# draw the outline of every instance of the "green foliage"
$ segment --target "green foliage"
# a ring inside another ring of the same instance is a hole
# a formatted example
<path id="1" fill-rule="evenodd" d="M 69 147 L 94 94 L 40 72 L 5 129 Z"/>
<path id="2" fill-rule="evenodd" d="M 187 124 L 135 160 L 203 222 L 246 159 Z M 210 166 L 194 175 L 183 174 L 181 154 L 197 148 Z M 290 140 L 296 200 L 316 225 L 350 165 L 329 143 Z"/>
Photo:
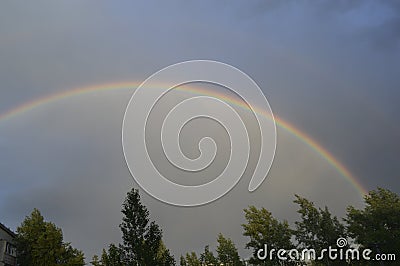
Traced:
<path id="1" fill-rule="evenodd" d="M 369 194 L 364 197 L 365 203 L 365 208 L 362 210 L 358 210 L 351 206 L 348 207 L 346 221 L 349 234 L 359 244 L 364 248 L 368 248 L 372 250 L 376 253 L 387 253 L 396 254 L 396 258 L 400 258 L 400 196 L 388 190 L 379 187 L 377 190 L 370 191 Z"/>
<path id="2" fill-rule="evenodd" d="M 92 257 L 92 261 L 90 263 L 94 266 L 102 266 L 102 264 L 97 255 L 95 255 Z"/>
<path id="3" fill-rule="evenodd" d="M 220 233 L 218 236 L 217 240 L 218 244 L 217 249 L 218 259 L 219 263 L 224 263 L 222 264 L 227 265 L 229 262 L 229 265 L 236 266 L 240 266 L 244 264 L 241 262 L 239 254 L 236 247 L 234 243 L 231 239 L 227 238 L 226 238 Z"/>
<path id="4" fill-rule="evenodd" d="M 24 266 L 34 266 L 38 265 L 49 266 L 57 265 L 74 266 L 84 265 L 84 256 L 82 252 L 71 247 L 70 243 L 64 243 L 61 229 L 51 222 L 46 222 L 38 209 L 34 209 L 30 216 L 27 216 L 20 226 L 17 229 L 17 233 L 16 244 L 17 248 L 19 265 Z"/>
<path id="5" fill-rule="evenodd" d="M 327 207 L 323 209 L 315 207 L 314 203 L 295 194 L 296 198 L 295 203 L 299 204 L 299 209 L 297 212 L 301 215 L 301 220 L 295 222 L 296 228 L 294 232 L 295 237 L 298 242 L 298 248 L 315 248 L 316 254 L 320 254 L 321 250 L 330 247 L 328 246 L 336 247 L 336 242 L 338 238 L 342 237 L 346 238 L 345 226 L 340 222 L 336 216 L 333 217 Z M 321 261 L 321 265 L 337 265 L 333 262 L 328 261 L 327 257 L 325 260 Z M 338 266 L 342 262 L 336 262 Z M 313 264 L 318 265 L 318 262 Z"/>
<path id="6" fill-rule="evenodd" d="M 158 264 L 164 266 L 175 265 L 175 260 L 173 256 L 170 253 L 169 249 L 166 248 L 165 244 L 161 241 L 159 249 L 157 255 Z"/>
<path id="7" fill-rule="evenodd" d="M 187 262 L 185 257 L 182 255 L 180 257 L 180 266 L 187 266 Z"/>
<path id="8" fill-rule="evenodd" d="M 336 216 L 333 217 L 326 206 L 324 209 L 317 209 L 314 205 L 314 203 L 306 199 L 296 195 L 296 199 L 294 202 L 299 205 L 299 210 L 297 211 L 301 217 L 301 221 L 295 221 L 296 229 L 294 234 L 301 248 L 313 248 L 320 250 L 329 246 L 336 246 L 336 240 L 340 237 L 346 237 L 345 228 L 343 224 L 341 224 Z"/>
<path id="9" fill-rule="evenodd" d="M 264 248 L 264 244 L 268 244 L 268 249 L 284 249 L 288 250 L 295 247 L 291 241 L 292 231 L 286 221 L 281 222 L 274 218 L 271 213 L 264 208 L 258 209 L 251 205 L 249 208 L 244 210 L 247 224 L 242 224 L 244 231 L 244 236 L 248 236 L 251 240 L 246 244 L 246 248 L 251 248 L 253 251 L 253 256 L 249 262 L 255 265 L 291 265 L 291 262 L 286 262 L 283 264 L 279 264 L 283 261 L 278 261 L 275 256 L 272 261 L 260 261 L 257 257 L 257 251 L 262 248 Z"/>
<path id="10" fill-rule="evenodd" d="M 209 246 L 207 245 L 206 244 L 204 251 L 205 252 L 200 255 L 200 260 L 202 264 L 208 265 L 212 264 L 213 265 L 217 265 L 218 262 L 214 255 L 212 251 L 209 250 Z"/>
<path id="11" fill-rule="evenodd" d="M 149 212 L 145 206 L 141 202 L 138 190 L 132 189 L 128 194 L 123 204 L 122 211 L 124 216 L 120 226 L 123 236 L 123 243 L 122 247 L 125 263 L 130 266 L 143 265 L 174 265 L 175 263 L 173 258 L 166 249 L 160 253 L 159 252 L 162 247 L 162 232 L 158 225 L 154 221 L 150 222 L 149 219 Z"/>
<path id="12" fill-rule="evenodd" d="M 97 264 L 94 264 L 95 259 L 93 257 L 92 265 L 97 266 L 124 266 L 123 259 L 123 253 L 121 249 L 113 244 L 110 244 L 107 252 L 104 248 L 103 250 L 100 262 L 97 262 Z M 97 258 L 96 254 L 95 257 Z"/>
<path id="13" fill-rule="evenodd" d="M 299 207 L 300 220 L 295 222 L 295 230 L 291 229 L 286 220 L 282 222 L 273 217 L 271 213 L 264 208 L 258 209 L 252 206 L 244 210 L 247 223 L 242 225 L 244 231 L 243 235 L 251 238 L 245 247 L 253 250 L 253 257 L 249 262 L 253 265 L 301 265 L 300 261 L 279 261 L 275 255 L 272 260 L 260 261 L 257 257 L 257 251 L 267 245 L 269 250 L 284 249 L 288 250 L 296 248 L 292 241 L 295 237 L 298 249 L 309 248 L 315 249 L 317 254 L 329 246 L 335 247 L 337 238 L 350 236 L 361 249 L 369 248 L 378 253 L 395 254 L 399 258 L 400 242 L 400 197 L 391 191 L 379 188 L 365 196 L 365 207 L 361 211 L 349 205 L 346 218 L 347 228 L 340 222 L 337 217 L 332 215 L 327 207 L 323 209 L 315 207 L 314 203 L 297 195 L 294 201 Z M 108 250 L 103 249 L 101 259 L 95 255 L 90 263 L 94 266 L 130 266 L 145 265 L 166 266 L 175 265 L 175 260 L 162 241 L 162 232 L 158 225 L 149 219 L 149 211 L 140 201 L 138 190 L 134 189 L 128 193 L 121 210 L 124 216 L 120 226 L 123 236 L 123 244 L 119 246 L 113 244 L 109 245 Z M 84 265 L 84 254 L 63 241 L 63 235 L 61 229 L 51 222 L 46 222 L 38 210 L 34 209 L 30 216 L 27 216 L 17 230 L 16 244 L 17 248 L 19 266 L 51 266 L 55 265 L 76 266 Z M 223 265 L 243 266 L 236 247 L 233 241 L 219 233 L 217 240 L 216 258 L 207 244 L 199 259 L 193 251 L 180 258 L 180 266 Z M 343 265 L 343 261 L 314 261 L 311 265 Z M 351 262 L 351 265 L 368 265 L 364 262 Z M 385 265 L 396 265 L 386 261 Z"/>
<path id="14" fill-rule="evenodd" d="M 189 266 L 201 266 L 201 262 L 198 258 L 195 252 L 190 252 L 192 253 L 187 253 L 186 256 L 186 265 Z"/>
<path id="15" fill-rule="evenodd" d="M 94 266 L 124 266 L 123 259 L 123 251 L 118 247 L 113 244 L 110 244 L 108 250 L 103 249 L 101 258 L 100 261 L 97 255 L 93 256 L 91 263 Z"/>
<path id="16" fill-rule="evenodd" d="M 64 248 L 64 251 L 62 252 L 62 256 L 58 261 L 57 265 L 74 266 L 86 265 L 85 264 L 84 258 L 85 259 L 83 252 L 74 248 L 69 244 L 71 243 L 65 243 L 63 244 Z"/>

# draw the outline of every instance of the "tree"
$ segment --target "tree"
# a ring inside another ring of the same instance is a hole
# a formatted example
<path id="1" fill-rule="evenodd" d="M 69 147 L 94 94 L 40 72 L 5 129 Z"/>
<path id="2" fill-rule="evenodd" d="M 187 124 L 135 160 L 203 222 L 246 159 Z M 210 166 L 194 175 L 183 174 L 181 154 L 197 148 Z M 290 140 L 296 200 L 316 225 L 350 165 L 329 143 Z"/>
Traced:
<path id="1" fill-rule="evenodd" d="M 187 253 L 186 256 L 186 260 L 187 266 L 201 266 L 201 262 L 198 258 L 195 252 L 190 252 L 192 253 Z"/>
<path id="2" fill-rule="evenodd" d="M 83 252 L 74 248 L 69 244 L 71 243 L 64 243 L 63 245 L 64 249 L 61 257 L 58 261 L 59 266 L 60 265 L 71 266 L 76 266 L 85 265 L 84 256 Z"/>
<path id="3" fill-rule="evenodd" d="M 92 261 L 90 263 L 94 266 L 103 266 L 101 262 L 102 261 L 98 259 L 100 258 L 96 255 L 95 254 L 92 258 Z"/>
<path id="4" fill-rule="evenodd" d="M 345 219 L 347 223 L 347 229 L 350 236 L 355 239 L 355 242 L 361 245 L 361 248 L 368 248 L 372 250 L 376 253 L 381 253 L 396 254 L 396 258 L 400 256 L 400 199 L 399 195 L 386 189 L 379 188 L 376 190 L 371 191 L 364 197 L 365 205 L 364 210 L 358 210 L 351 206 L 347 207 L 347 215 Z"/>
<path id="5" fill-rule="evenodd" d="M 174 265 L 175 265 L 175 260 L 173 256 L 170 253 L 169 249 L 167 249 L 165 245 L 162 240 L 157 254 L 157 258 L 159 265 L 165 266 Z"/>
<path id="6" fill-rule="evenodd" d="M 123 236 L 123 243 L 121 247 L 123 251 L 124 260 L 126 264 L 130 266 L 143 265 L 167 265 L 163 263 L 171 263 L 173 260 L 173 266 L 175 262 L 173 258 L 169 253 L 163 255 L 168 255 L 168 261 L 160 261 L 159 252 L 160 248 L 162 248 L 162 232 L 158 225 L 154 221 L 150 222 L 149 219 L 149 212 L 145 206 L 140 201 L 140 196 L 138 190 L 132 189 L 128 194 L 123 204 L 122 211 L 124 216 L 120 226 Z"/>
<path id="7" fill-rule="evenodd" d="M 286 221 L 281 222 L 274 218 L 271 213 L 264 208 L 258 209 L 251 205 L 249 208 L 244 210 L 247 224 L 242 224 L 244 231 L 244 236 L 250 237 L 250 241 L 246 244 L 246 248 L 253 248 L 253 256 L 250 260 L 250 263 L 257 265 L 291 265 L 292 262 L 278 260 L 275 255 L 271 260 L 262 261 L 257 258 L 257 250 L 264 248 L 264 244 L 267 244 L 269 250 L 274 249 L 284 249 L 288 250 L 294 248 L 294 246 L 291 241 L 292 231 L 289 227 L 288 222 Z"/>
<path id="8" fill-rule="evenodd" d="M 101 258 L 100 262 L 96 265 L 93 262 L 95 261 L 94 258 L 92 264 L 95 266 L 122 266 L 126 265 L 123 262 L 123 254 L 121 249 L 115 245 L 114 244 L 110 244 L 108 250 L 103 249 Z M 98 257 L 95 254 L 96 258 Z"/>
<path id="9" fill-rule="evenodd" d="M 298 242 L 298 247 L 302 249 L 314 249 L 318 255 L 324 249 L 330 247 L 328 246 L 336 247 L 337 238 L 346 238 L 346 234 L 344 225 L 340 223 L 337 217 L 331 214 L 327 207 L 323 209 L 315 207 L 314 203 L 302 197 L 295 195 L 296 199 L 293 201 L 299 205 L 299 209 L 297 212 L 301 215 L 301 220 L 295 222 L 296 228 L 294 232 L 295 237 Z M 333 262 L 328 260 L 330 259 L 326 258 L 320 262 L 314 262 L 315 265 L 323 264 L 320 265 L 340 265 L 341 261 Z"/>
<path id="10" fill-rule="evenodd" d="M 230 264 L 228 265 L 236 266 L 240 266 L 244 264 L 241 261 L 236 247 L 232 240 L 228 238 L 226 238 L 220 233 L 218 236 L 217 240 L 218 244 L 217 249 L 218 258 L 219 262 L 224 264 L 225 265 Z"/>
<path id="11" fill-rule="evenodd" d="M 28 215 L 17 229 L 16 245 L 18 254 L 18 261 L 20 266 L 53 265 L 58 265 L 77 266 L 84 265 L 84 256 L 82 252 L 71 247 L 70 243 L 63 242 L 63 237 L 62 230 L 54 224 L 50 222 L 46 222 L 38 209 L 35 208 L 29 217 Z"/>
<path id="12" fill-rule="evenodd" d="M 187 266 L 187 262 L 185 257 L 182 255 L 180 257 L 180 266 Z"/>
<path id="13" fill-rule="evenodd" d="M 213 265 L 217 265 L 218 261 L 215 257 L 212 251 L 209 250 L 209 245 L 206 245 L 204 251 L 205 252 L 200 255 L 200 260 L 202 263 L 203 264 L 208 265 L 212 264 Z"/>

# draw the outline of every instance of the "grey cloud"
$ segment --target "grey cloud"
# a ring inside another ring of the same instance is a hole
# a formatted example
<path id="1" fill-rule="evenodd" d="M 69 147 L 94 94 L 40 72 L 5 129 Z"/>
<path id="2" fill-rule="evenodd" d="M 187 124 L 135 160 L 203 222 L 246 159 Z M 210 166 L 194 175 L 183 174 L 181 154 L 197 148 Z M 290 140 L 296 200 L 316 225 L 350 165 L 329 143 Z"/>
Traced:
<path id="1" fill-rule="evenodd" d="M 316 4 L 285 2 L 232 3 L 156 2 L 115 4 L 110 2 L 71 1 L 55 4 L 49 1 L 23 3 L 15 1 L 4 3 L 0 11 L 0 113 L 31 99 L 77 87 L 120 81 L 141 80 L 165 66 L 184 60 L 201 58 L 219 60 L 234 65 L 249 74 L 263 89 L 275 114 L 285 119 L 318 141 L 338 158 L 370 188 L 382 186 L 398 190 L 399 118 L 399 93 L 398 2 L 375 2 L 327 1 Z M 75 97 L 43 106 L 0 123 L 0 205 L 1 221 L 14 229 L 34 206 L 40 208 L 45 216 L 63 228 L 66 239 L 85 251 L 89 257 L 111 242 L 119 242 L 120 207 L 126 193 L 134 184 L 123 159 L 120 136 L 123 112 L 129 97 L 129 92 L 101 92 Z M 246 239 L 241 235 L 242 209 L 252 204 L 270 209 L 276 217 L 292 220 L 296 218 L 293 193 L 303 194 L 321 206 L 327 205 L 340 216 L 348 204 L 360 205 L 361 201 L 354 189 L 333 167 L 298 139 L 282 129 L 278 129 L 278 151 L 271 172 L 265 183 L 254 193 L 247 193 L 248 180 L 243 180 L 226 196 L 212 204 L 192 209 L 169 206 L 155 200 L 142 191 L 142 196 L 154 219 L 162 226 L 168 246 L 178 255 L 191 249 L 199 251 L 205 244 L 214 243 L 217 232 L 223 232 L 237 242 L 242 254 L 249 254 L 243 248 Z M 368 5 L 377 7 L 378 17 L 368 17 Z"/>
<path id="2" fill-rule="evenodd" d="M 71 241 L 77 248 L 82 248 L 89 257 L 95 253 L 99 254 L 104 246 L 111 242 L 120 242 L 120 234 L 118 226 L 121 220 L 120 208 L 127 191 L 133 186 L 137 187 L 124 164 L 120 143 L 119 103 L 125 99 L 125 94 L 116 96 L 115 102 L 117 108 L 112 112 L 96 106 L 96 102 L 113 98 L 106 94 L 94 101 L 89 97 L 85 97 L 75 111 L 67 111 L 63 105 L 50 106 L 38 112 L 35 120 L 29 115 L 17 119 L 31 122 L 13 129 L 13 125 L 9 125 L 10 134 L 17 133 L 19 142 L 28 144 L 29 138 L 38 133 L 30 132 L 26 129 L 34 128 L 33 123 L 44 130 L 43 139 L 38 138 L 32 143 L 23 147 L 21 152 L 28 158 L 33 157 L 45 158 L 45 163 L 40 161 L 22 166 L 26 169 L 25 178 L 14 182 L 20 189 L 7 194 L 0 206 L 2 213 L 8 214 L 4 222 L 15 228 L 21 220 L 34 207 L 39 208 L 47 218 L 62 227 L 67 241 Z M 311 198 L 319 205 L 329 205 L 333 212 L 342 215 L 347 204 L 359 205 L 361 198 L 349 184 L 329 164 L 286 131 L 279 129 L 279 139 L 277 156 L 270 174 L 260 189 L 253 193 L 247 193 L 248 177 L 241 180 L 237 187 L 220 200 L 205 206 L 194 208 L 180 208 L 159 202 L 142 191 L 142 197 L 152 216 L 163 228 L 166 242 L 176 255 L 192 250 L 200 251 L 207 243 L 214 243 L 217 232 L 222 232 L 236 240 L 242 254 L 249 255 L 243 248 L 247 238 L 242 237 L 243 209 L 249 205 L 264 206 L 271 210 L 277 217 L 291 221 L 296 218 L 295 207 L 292 202 L 295 193 Z M 55 116 L 64 115 L 63 123 L 48 125 L 49 116 Z M 87 118 L 75 115 L 82 108 L 88 114 L 88 103 L 93 111 L 87 124 Z M 99 124 L 103 124 L 103 130 L 95 130 Z M 43 154 L 37 152 L 39 147 L 44 147 Z M 342 191 L 339 198 L 337 192 Z"/>

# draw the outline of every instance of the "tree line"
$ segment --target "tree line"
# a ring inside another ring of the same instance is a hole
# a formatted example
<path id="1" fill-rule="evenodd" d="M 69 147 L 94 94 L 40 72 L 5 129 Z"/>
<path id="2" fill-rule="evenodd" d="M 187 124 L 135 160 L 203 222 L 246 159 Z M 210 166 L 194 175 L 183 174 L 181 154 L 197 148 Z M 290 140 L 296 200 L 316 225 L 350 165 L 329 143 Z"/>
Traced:
<path id="1" fill-rule="evenodd" d="M 104 249 L 100 256 L 95 255 L 89 263 L 94 266 L 168 266 L 178 264 L 184 266 L 219 265 L 231 266 L 248 265 L 306 265 L 306 261 L 298 259 L 281 260 L 276 256 L 261 261 L 257 254 L 267 244 L 269 249 L 299 250 L 312 248 L 318 253 L 330 246 L 337 247 L 337 239 L 342 238 L 348 240 L 342 248 L 354 247 L 360 250 L 370 249 L 374 253 L 394 254 L 400 261 L 400 196 L 387 189 L 379 188 L 369 192 L 364 198 L 365 204 L 363 209 L 357 209 L 352 206 L 348 206 L 345 218 L 341 219 L 333 215 L 326 206 L 322 208 L 318 207 L 311 201 L 296 194 L 294 202 L 298 207 L 299 219 L 291 225 L 285 220 L 280 220 L 274 217 L 271 212 L 264 208 L 249 206 L 244 212 L 246 223 L 242 225 L 244 236 L 249 237 L 245 248 L 252 250 L 252 257 L 247 260 L 240 258 L 236 245 L 232 240 L 221 234 L 217 235 L 217 246 L 214 253 L 206 244 L 203 253 L 197 254 L 192 251 L 182 254 L 177 262 L 162 240 L 162 230 L 154 221 L 150 221 L 148 209 L 141 202 L 138 189 L 132 189 L 127 195 L 122 206 L 123 219 L 120 227 L 122 234 L 122 242 L 118 244 L 109 244 L 108 248 Z M 17 230 L 16 244 L 18 257 L 18 264 L 22 266 L 51 266 L 55 265 L 78 266 L 85 265 L 85 260 L 83 252 L 72 247 L 70 243 L 64 243 L 62 232 L 54 223 L 45 221 L 39 210 L 34 209 L 30 216 L 27 216 Z M 326 258 L 308 263 L 314 265 L 399 265 L 394 261 L 387 261 L 383 262 L 351 260 L 341 261 Z"/>

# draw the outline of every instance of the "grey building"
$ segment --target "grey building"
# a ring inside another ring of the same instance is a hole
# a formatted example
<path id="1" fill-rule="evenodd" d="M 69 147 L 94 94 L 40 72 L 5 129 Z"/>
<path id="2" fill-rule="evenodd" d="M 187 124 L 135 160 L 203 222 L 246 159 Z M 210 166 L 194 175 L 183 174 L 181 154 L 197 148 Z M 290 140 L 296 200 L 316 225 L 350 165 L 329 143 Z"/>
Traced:
<path id="1" fill-rule="evenodd" d="M 17 265 L 16 260 L 16 249 L 13 243 L 16 236 L 15 233 L 1 223 L 0 224 L 0 266 L 15 266 Z"/>

